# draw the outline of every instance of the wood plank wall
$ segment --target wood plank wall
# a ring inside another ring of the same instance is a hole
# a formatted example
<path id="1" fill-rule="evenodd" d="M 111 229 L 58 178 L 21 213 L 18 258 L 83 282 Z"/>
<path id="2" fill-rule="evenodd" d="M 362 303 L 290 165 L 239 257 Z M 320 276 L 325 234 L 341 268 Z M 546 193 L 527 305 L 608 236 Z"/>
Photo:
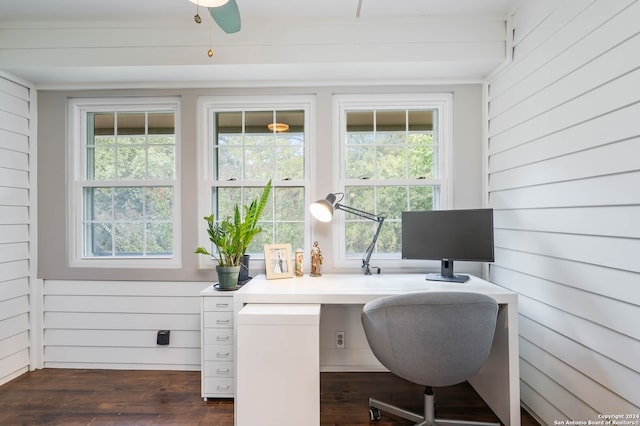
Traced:
<path id="1" fill-rule="evenodd" d="M 210 284 L 200 282 L 78 281 L 46 280 L 44 286 L 43 318 L 44 368 L 82 368 L 155 370 L 200 370 L 200 291 Z M 157 345 L 156 340 L 158 330 L 170 330 L 170 346 Z"/>
<path id="2" fill-rule="evenodd" d="M 30 361 L 30 287 L 35 267 L 31 257 L 33 246 L 33 235 L 35 187 L 34 140 L 32 140 L 34 101 L 32 89 L 24 84 L 14 81 L 10 76 L 0 73 L 0 385 L 29 370 Z"/>
<path id="3" fill-rule="evenodd" d="M 545 424 L 569 420 L 598 420 L 598 414 L 640 413 L 640 284 L 640 25 L 640 2 L 631 0 L 524 1 L 513 18 L 513 62 L 490 78 L 487 84 L 488 116 L 488 201 L 495 210 L 496 261 L 490 268 L 490 280 L 519 293 L 521 393 L 523 404 Z"/>

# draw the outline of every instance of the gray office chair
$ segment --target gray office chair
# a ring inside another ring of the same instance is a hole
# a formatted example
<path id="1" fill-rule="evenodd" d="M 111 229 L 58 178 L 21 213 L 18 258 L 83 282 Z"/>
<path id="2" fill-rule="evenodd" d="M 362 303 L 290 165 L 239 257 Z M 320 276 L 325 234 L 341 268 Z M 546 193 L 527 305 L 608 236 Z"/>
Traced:
<path id="1" fill-rule="evenodd" d="M 492 342 L 496 325 L 498 305 L 494 299 L 486 295 L 467 292 L 434 292 L 410 293 L 385 297 L 371 301 L 364 306 L 361 318 L 368 343 L 377 359 L 393 374 L 409 381 L 426 387 L 424 397 L 424 415 L 419 415 L 372 398 L 369 399 L 371 420 L 380 420 L 380 410 L 385 411 L 416 422 L 416 426 L 445 424 L 450 425 L 461 425 L 500 424 L 434 419 L 434 396 L 432 387 L 450 386 L 463 382 L 476 374 L 486 361 Z"/>

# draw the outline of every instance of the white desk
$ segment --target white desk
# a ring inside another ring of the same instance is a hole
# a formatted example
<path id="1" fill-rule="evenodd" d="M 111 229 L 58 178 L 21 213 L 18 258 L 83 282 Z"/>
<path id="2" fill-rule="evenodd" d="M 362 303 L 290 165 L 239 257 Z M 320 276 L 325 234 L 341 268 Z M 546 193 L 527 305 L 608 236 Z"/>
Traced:
<path id="1" fill-rule="evenodd" d="M 425 291 L 467 291 L 487 294 L 494 298 L 500 306 L 493 345 L 487 362 L 482 369 L 470 382 L 474 388 L 506 426 L 520 426 L 519 354 L 518 346 L 517 294 L 474 276 L 464 284 L 429 281 L 425 280 L 424 274 L 384 274 L 367 276 L 358 274 L 327 274 L 320 277 L 305 277 L 274 280 L 268 280 L 262 275 L 256 277 L 242 288 L 234 293 L 234 309 L 236 316 L 245 304 L 319 304 L 362 305 L 376 298 L 389 295 Z M 249 408 L 251 401 L 244 401 L 236 399 L 235 410 Z M 259 355 L 261 348 L 237 347 L 236 351 L 253 351 Z M 319 388 L 316 393 L 306 394 L 300 397 L 319 399 Z M 237 371 L 243 369 L 242 363 L 238 362 L 236 366 Z M 285 353 L 288 349 L 284 344 L 281 348 Z M 294 418 L 291 424 L 297 424 Z M 236 386 L 244 386 L 241 382 Z"/>

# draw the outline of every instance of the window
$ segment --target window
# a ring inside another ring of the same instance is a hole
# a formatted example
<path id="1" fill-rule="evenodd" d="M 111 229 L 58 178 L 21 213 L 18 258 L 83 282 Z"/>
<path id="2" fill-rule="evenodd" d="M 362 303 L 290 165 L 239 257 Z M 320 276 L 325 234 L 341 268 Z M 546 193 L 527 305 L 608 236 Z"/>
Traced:
<path id="1" fill-rule="evenodd" d="M 365 211 L 386 216 L 374 253 L 376 259 L 399 259 L 401 248 L 401 212 L 411 210 L 428 210 L 447 207 L 450 182 L 448 178 L 448 145 L 451 139 L 450 122 L 451 95 L 420 95 L 336 96 L 335 107 L 339 122 L 340 168 L 339 184 L 337 190 L 345 193 L 343 204 Z M 350 259 L 360 259 L 373 238 L 377 223 L 346 213 L 335 216 L 340 222 L 339 243 L 337 264 L 344 263 Z"/>
<path id="2" fill-rule="evenodd" d="M 203 181 L 201 217 L 213 213 L 217 220 L 231 216 L 235 205 L 244 205 L 257 198 L 268 181 L 273 180 L 270 199 L 261 219 L 262 232 L 255 237 L 247 252 L 253 258 L 263 259 L 263 244 L 291 243 L 293 248 L 306 248 L 308 243 L 308 228 L 305 224 L 305 215 L 308 198 L 309 175 L 307 158 L 310 147 L 309 124 L 313 99 L 308 97 L 270 97 L 259 100 L 255 98 L 201 98 L 201 128 L 206 128 L 201 146 L 204 173 Z M 201 225 L 201 239 L 206 236 L 204 221 Z M 204 267 L 210 260 L 201 260 Z"/>
<path id="3" fill-rule="evenodd" d="M 71 257 L 73 266 L 164 267 L 179 267 L 177 227 L 178 196 L 177 143 L 178 104 L 176 99 L 129 99 L 85 100 L 77 99 L 70 102 L 71 131 L 72 135 L 70 205 L 72 234 Z"/>

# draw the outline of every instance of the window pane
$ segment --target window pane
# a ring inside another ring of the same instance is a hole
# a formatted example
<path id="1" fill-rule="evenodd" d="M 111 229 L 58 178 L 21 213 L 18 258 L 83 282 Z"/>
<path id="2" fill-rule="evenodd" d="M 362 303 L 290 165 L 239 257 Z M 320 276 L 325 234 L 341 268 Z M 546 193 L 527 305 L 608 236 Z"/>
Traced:
<path id="1" fill-rule="evenodd" d="M 300 147 L 278 147 L 276 150 L 277 163 L 276 168 L 277 172 L 276 179 L 281 180 L 299 180 L 304 178 L 304 149 L 301 145 Z"/>
<path id="2" fill-rule="evenodd" d="M 377 223 L 369 220 L 365 221 L 349 222 L 345 223 L 346 230 L 345 234 L 346 242 L 346 251 L 345 253 L 347 257 L 362 257 L 369 245 L 372 241 L 378 225 Z"/>
<path id="3" fill-rule="evenodd" d="M 247 249 L 246 253 L 254 257 L 259 258 L 263 258 L 263 248 L 265 244 L 271 244 L 275 241 L 279 241 L 274 237 L 274 226 L 273 221 L 269 223 L 260 223 L 263 231 L 255 236 L 253 240 Z"/>
<path id="4" fill-rule="evenodd" d="M 243 189 L 242 204 L 247 206 L 254 200 L 258 200 L 261 196 L 264 189 L 263 187 L 244 187 Z M 267 221 L 273 219 L 273 204 L 274 194 L 277 189 L 272 187 L 272 189 L 264 210 L 261 217 L 261 221 Z"/>
<path id="5" fill-rule="evenodd" d="M 287 221 L 300 220 L 304 215 L 305 206 L 304 205 L 304 192 L 303 188 L 295 187 L 286 187 L 284 188 L 273 188 L 273 194 L 275 197 L 275 204 L 274 209 L 276 221 Z"/>
<path id="6" fill-rule="evenodd" d="M 407 194 L 408 196 L 408 188 L 404 186 L 385 186 L 376 188 L 377 210 L 377 214 L 383 214 L 387 217 L 387 221 L 391 219 L 401 219 L 401 212 L 408 210 Z"/>
<path id="7" fill-rule="evenodd" d="M 118 178 L 122 180 L 139 179 L 144 179 L 146 175 L 146 151 L 144 147 L 122 147 L 122 146 L 117 149 Z"/>
<path id="8" fill-rule="evenodd" d="M 139 222 L 140 223 L 116 223 L 114 229 L 115 229 L 114 236 L 114 251 L 116 256 L 139 256 L 144 254 L 144 228 L 143 223 Z"/>
<path id="9" fill-rule="evenodd" d="M 88 128 L 91 128 L 91 123 L 93 123 L 93 134 L 96 136 L 113 136 L 116 134 L 115 129 L 115 113 L 111 112 L 106 113 L 88 113 Z"/>
<path id="10" fill-rule="evenodd" d="M 126 187 L 122 188 L 114 188 L 114 220 L 137 220 L 143 218 L 143 189 L 135 187 Z"/>
<path id="11" fill-rule="evenodd" d="M 385 147 L 379 147 L 377 150 L 376 177 L 380 179 L 400 179 L 406 177 L 406 165 L 407 161 L 406 156 L 406 151 L 404 147 L 389 146 Z"/>
<path id="12" fill-rule="evenodd" d="M 85 229 L 86 235 L 90 235 L 89 244 L 85 244 L 85 247 L 89 250 L 85 250 L 85 256 L 111 256 L 113 247 L 111 223 L 91 223 L 85 225 Z"/>
<path id="13" fill-rule="evenodd" d="M 153 187 L 151 188 L 147 188 L 145 192 L 145 220 L 171 220 L 173 213 L 173 192 L 171 187 Z"/>
<path id="14" fill-rule="evenodd" d="M 217 150 L 218 154 L 218 165 L 217 169 L 218 173 L 218 179 L 223 181 L 238 180 L 242 177 L 243 162 L 242 155 L 243 151 L 242 148 L 222 148 L 222 147 Z"/>
<path id="15" fill-rule="evenodd" d="M 346 168 L 345 173 L 347 178 L 358 179 L 364 179 L 373 177 L 374 173 L 374 168 L 373 161 L 374 163 L 375 150 L 373 147 L 357 146 L 352 146 L 347 148 Z"/>
<path id="16" fill-rule="evenodd" d="M 432 143 L 433 138 L 433 134 L 413 134 L 409 136 L 411 144 L 408 149 L 408 158 L 409 178 L 434 178 L 434 147 Z"/>
<path id="17" fill-rule="evenodd" d="M 117 135 L 146 135 L 146 113 L 142 112 L 119 112 L 117 115 Z"/>
<path id="18" fill-rule="evenodd" d="M 388 111 L 376 111 L 376 122 L 375 124 L 376 132 L 380 133 L 397 134 L 403 135 L 406 130 L 406 110 L 390 110 Z"/>
<path id="19" fill-rule="evenodd" d="M 348 111 L 346 114 L 346 127 L 347 133 L 356 135 L 361 134 L 372 134 L 374 130 L 374 111 Z M 356 139 L 363 142 L 367 141 L 367 137 L 363 139 Z M 348 143 L 354 143 L 354 141 L 348 140 Z"/>
<path id="20" fill-rule="evenodd" d="M 85 188 L 84 195 L 87 202 L 85 205 L 85 215 L 88 220 L 111 220 L 113 216 L 113 200 L 112 198 L 113 192 L 112 188 Z"/>
<path id="21" fill-rule="evenodd" d="M 276 222 L 276 233 L 275 240 L 276 242 L 291 243 L 293 250 L 304 247 L 304 222 L 288 222 L 280 223 Z"/>
<path id="22" fill-rule="evenodd" d="M 346 192 L 344 204 L 366 212 L 375 213 L 375 207 L 374 188 L 371 186 L 349 186 L 345 188 Z M 362 220 L 355 215 L 347 214 L 347 220 L 353 219 Z"/>
<path id="23" fill-rule="evenodd" d="M 110 180 L 115 179 L 115 150 L 113 147 L 105 146 L 97 146 L 96 148 L 87 148 L 88 163 L 87 178 L 90 180 Z"/>
<path id="24" fill-rule="evenodd" d="M 172 112 L 149 112 L 148 115 L 148 135 L 175 135 L 174 113 Z"/>
<path id="25" fill-rule="evenodd" d="M 271 134 L 273 132 L 268 129 L 269 124 L 274 122 L 274 111 L 247 111 L 245 114 L 245 133 L 255 136 L 251 138 L 252 142 L 245 142 L 248 144 L 252 144 L 263 139 L 263 135 Z"/>
<path id="26" fill-rule="evenodd" d="M 436 207 L 436 200 L 438 196 L 438 188 L 433 186 L 427 186 L 423 187 L 411 187 L 409 190 L 409 210 L 413 211 L 428 210 L 434 210 Z"/>
<path id="27" fill-rule="evenodd" d="M 218 144 L 222 145 L 225 144 L 242 144 L 243 124 L 243 112 L 220 112 L 215 114 L 215 120 L 217 132 L 217 136 Z"/>
<path id="28" fill-rule="evenodd" d="M 408 113 L 409 126 L 408 124 L 409 131 L 429 131 L 433 130 L 434 117 L 437 111 L 433 110 L 414 110 L 416 111 L 409 110 Z"/>
<path id="29" fill-rule="evenodd" d="M 245 149 L 245 180 L 267 180 L 273 175 L 274 167 L 274 153 L 273 146 L 267 147 L 253 147 Z"/>
<path id="30" fill-rule="evenodd" d="M 171 223 L 146 223 L 146 254 L 151 255 L 168 255 L 172 254 L 173 242 L 173 227 Z"/>
<path id="31" fill-rule="evenodd" d="M 148 149 L 148 179 L 165 179 L 169 180 L 174 178 L 175 164 L 175 146 L 150 146 Z"/>
<path id="32" fill-rule="evenodd" d="M 224 188 L 212 189 L 212 199 L 214 202 L 213 210 L 217 221 L 226 217 L 233 217 L 235 204 L 241 205 L 241 188 L 232 187 L 230 188 Z M 217 205 L 215 205 L 216 199 L 217 201 Z"/>

